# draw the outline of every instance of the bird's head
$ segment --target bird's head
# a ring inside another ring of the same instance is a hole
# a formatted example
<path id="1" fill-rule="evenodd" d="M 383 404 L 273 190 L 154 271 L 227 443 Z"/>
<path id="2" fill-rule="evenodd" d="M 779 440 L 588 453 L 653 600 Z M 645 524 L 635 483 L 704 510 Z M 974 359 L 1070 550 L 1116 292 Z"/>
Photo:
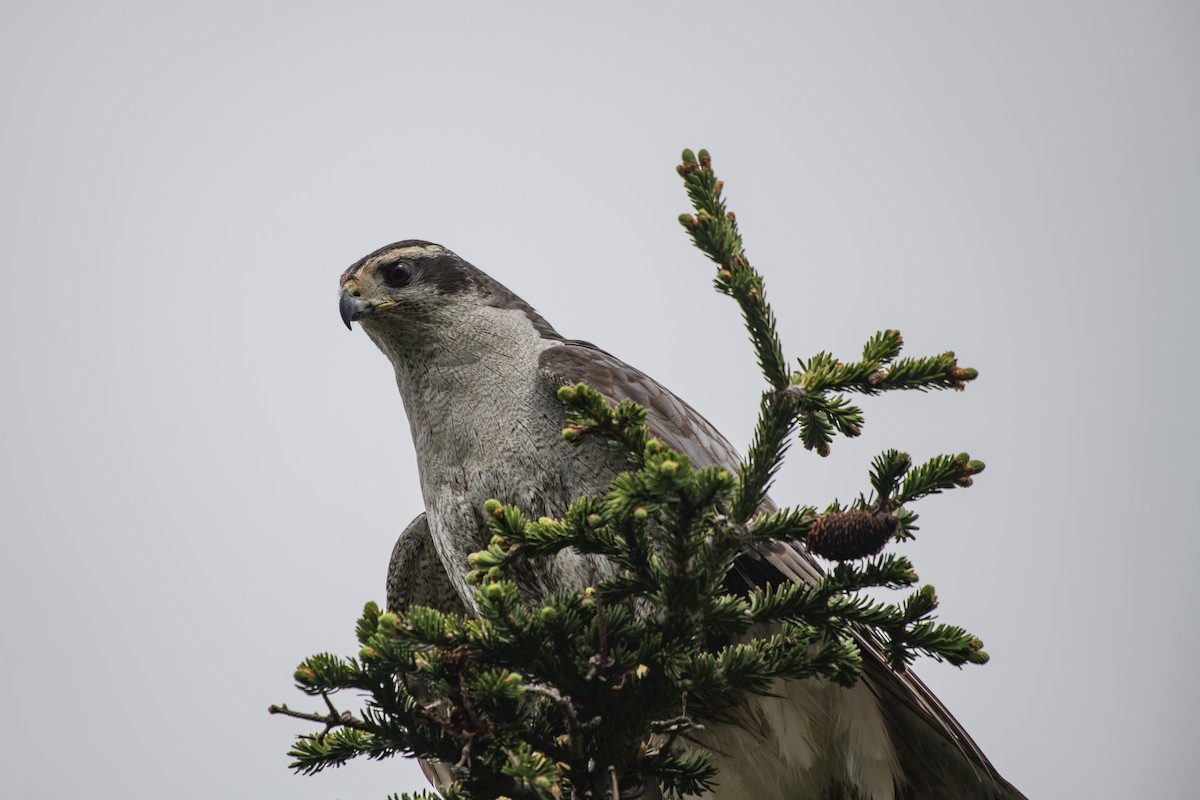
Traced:
<path id="1" fill-rule="evenodd" d="M 340 314 L 348 328 L 356 321 L 393 362 L 420 359 L 435 349 L 447 352 L 458 359 L 467 359 L 470 353 L 483 354 L 490 348 L 509 348 L 517 339 L 562 339 L 527 303 L 482 271 L 440 245 L 418 240 L 407 240 L 384 246 L 350 266 L 341 276 Z"/>
<path id="2" fill-rule="evenodd" d="M 452 308 L 466 304 L 486 305 L 496 283 L 452 252 L 436 244 L 417 240 L 407 240 L 385 246 L 359 260 L 345 271 L 341 278 L 340 310 L 342 319 L 349 329 L 353 321 L 359 321 L 368 331 L 413 329 L 444 322 L 453 315 Z"/>

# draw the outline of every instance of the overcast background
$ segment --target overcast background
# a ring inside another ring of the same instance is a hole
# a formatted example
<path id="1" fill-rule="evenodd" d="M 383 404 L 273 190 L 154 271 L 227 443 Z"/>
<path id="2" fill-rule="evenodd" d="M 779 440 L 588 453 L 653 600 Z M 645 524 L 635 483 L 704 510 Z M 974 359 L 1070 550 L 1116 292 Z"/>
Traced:
<path id="1" fill-rule="evenodd" d="M 354 653 L 353 624 L 364 600 L 383 598 L 385 564 L 396 534 L 421 508 L 409 431 L 386 359 L 337 318 L 337 275 L 374 247 L 410 236 L 444 243 L 521 294 L 568 336 L 592 340 L 659 378 L 745 447 L 761 382 L 734 305 L 710 289 L 710 270 L 674 219 L 688 207 L 674 168 L 681 147 L 709 147 L 779 317 L 788 354 L 854 356 L 872 331 L 899 327 L 913 355 L 952 349 L 982 376 L 967 392 L 868 399 L 866 434 L 822 459 L 796 448 L 773 494 L 778 501 L 821 504 L 862 490 L 870 456 L 891 445 L 921 457 L 965 449 L 989 465 L 974 488 L 920 502 L 921 539 L 904 549 L 942 598 L 943 619 L 971 627 L 994 657 L 984 669 L 922 663 L 920 671 L 1007 777 L 1033 798 L 1185 797 L 1194 791 L 1197 629 L 1195 278 L 1200 238 L 1200 16 L 1194 3 L 641 4 L 398 3 L 5 3 L 0 7 L 2 350 L 2 476 L 0 796 L 15 798 L 376 798 L 423 783 L 411 762 L 359 763 L 309 779 L 289 773 L 285 751 L 304 723 L 266 715 L 269 702 L 307 705 L 290 680 L 297 661 L 320 650 Z"/>

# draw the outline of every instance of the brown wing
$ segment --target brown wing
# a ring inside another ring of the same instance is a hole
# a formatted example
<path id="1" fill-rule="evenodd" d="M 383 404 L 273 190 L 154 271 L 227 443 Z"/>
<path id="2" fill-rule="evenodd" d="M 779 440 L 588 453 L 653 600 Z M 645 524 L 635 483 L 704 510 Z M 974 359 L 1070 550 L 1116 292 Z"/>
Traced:
<path id="1" fill-rule="evenodd" d="M 402 611 L 414 604 L 433 608 L 444 613 L 464 613 L 466 609 L 444 568 L 434 548 L 425 515 L 423 512 L 411 522 L 400 535 L 393 549 L 387 574 L 387 605 L 389 610 Z"/>
<path id="2" fill-rule="evenodd" d="M 880 701 L 897 734 L 893 736 L 916 797 L 957 796 L 946 791 L 959 784 L 954 773 L 970 772 L 964 779 L 977 785 L 991 783 L 996 797 L 1024 798 L 1000 777 L 975 742 L 926 685 L 911 672 L 897 673 L 887 666 L 878 643 L 869 637 L 860 636 L 867 682 Z M 554 387 L 583 382 L 612 402 L 629 399 L 645 407 L 650 433 L 700 466 L 719 465 L 736 469 L 741 458 L 725 438 L 700 413 L 650 377 L 608 353 L 586 342 L 566 341 L 543 352 L 539 362 L 547 381 Z M 821 566 L 801 545 L 771 543 L 746 551 L 736 566 L 737 576 L 751 586 L 788 581 L 816 582 L 823 573 Z"/>

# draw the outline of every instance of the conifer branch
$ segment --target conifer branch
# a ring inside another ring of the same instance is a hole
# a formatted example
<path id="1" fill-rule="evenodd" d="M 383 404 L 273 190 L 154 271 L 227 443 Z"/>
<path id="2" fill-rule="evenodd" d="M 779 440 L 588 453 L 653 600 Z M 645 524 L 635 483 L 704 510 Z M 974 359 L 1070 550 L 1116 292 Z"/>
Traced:
<path id="1" fill-rule="evenodd" d="M 331 711 L 326 714 L 296 711 L 289 708 L 286 704 L 280 705 L 274 705 L 268 706 L 268 713 L 281 715 L 325 724 L 328 730 L 340 725 L 362 729 L 367 728 L 360 720 L 347 712 L 341 712 Z"/>
<path id="2" fill-rule="evenodd" d="M 860 362 L 843 363 L 822 352 L 807 361 L 801 360 L 797 373 L 787 367 L 773 312 L 766 300 L 764 281 L 746 258 L 735 215 L 727 210 L 722 194 L 724 183 L 716 178 L 708 151 L 684 151 L 678 170 L 695 213 L 679 216 L 695 245 L 718 265 L 715 287 L 738 302 L 761 369 L 771 390 L 788 398 L 792 402 L 763 402 L 753 444 L 746 461 L 743 490 L 737 504 L 737 517 L 744 521 L 763 499 L 774 475 L 768 466 L 786 451 L 786 440 L 797 425 L 805 448 L 827 456 L 836 433 L 851 437 L 860 435 L 863 421 L 862 411 L 837 392 L 856 392 L 871 395 L 894 389 L 962 389 L 978 376 L 976 370 L 959 367 L 952 351 L 936 356 L 895 361 L 903 345 L 899 331 L 890 330 L 877 333 L 866 342 Z"/>
<path id="3" fill-rule="evenodd" d="M 695 245 L 719 266 L 714 285 L 718 291 L 733 298 L 738 302 L 754 345 L 760 368 L 771 386 L 779 390 L 787 385 L 790 374 L 777 333 L 774 315 L 766 301 L 763 277 L 749 264 L 744 250 L 735 215 L 727 210 L 722 196 L 723 182 L 716 179 L 708 152 L 701 149 L 698 155 L 684 149 L 681 163 L 677 168 L 696 213 L 680 215 L 680 221 L 687 230 Z"/>

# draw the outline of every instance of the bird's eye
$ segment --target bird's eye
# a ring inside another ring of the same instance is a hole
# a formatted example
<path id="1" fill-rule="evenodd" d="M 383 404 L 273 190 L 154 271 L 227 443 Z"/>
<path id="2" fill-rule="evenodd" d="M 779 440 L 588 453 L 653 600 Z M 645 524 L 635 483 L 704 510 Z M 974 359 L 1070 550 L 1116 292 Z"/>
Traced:
<path id="1" fill-rule="evenodd" d="M 394 287 L 401 287 L 407 284 L 410 280 L 412 276 L 412 269 L 410 265 L 404 262 L 398 262 L 386 268 L 385 279 L 388 285 Z"/>

